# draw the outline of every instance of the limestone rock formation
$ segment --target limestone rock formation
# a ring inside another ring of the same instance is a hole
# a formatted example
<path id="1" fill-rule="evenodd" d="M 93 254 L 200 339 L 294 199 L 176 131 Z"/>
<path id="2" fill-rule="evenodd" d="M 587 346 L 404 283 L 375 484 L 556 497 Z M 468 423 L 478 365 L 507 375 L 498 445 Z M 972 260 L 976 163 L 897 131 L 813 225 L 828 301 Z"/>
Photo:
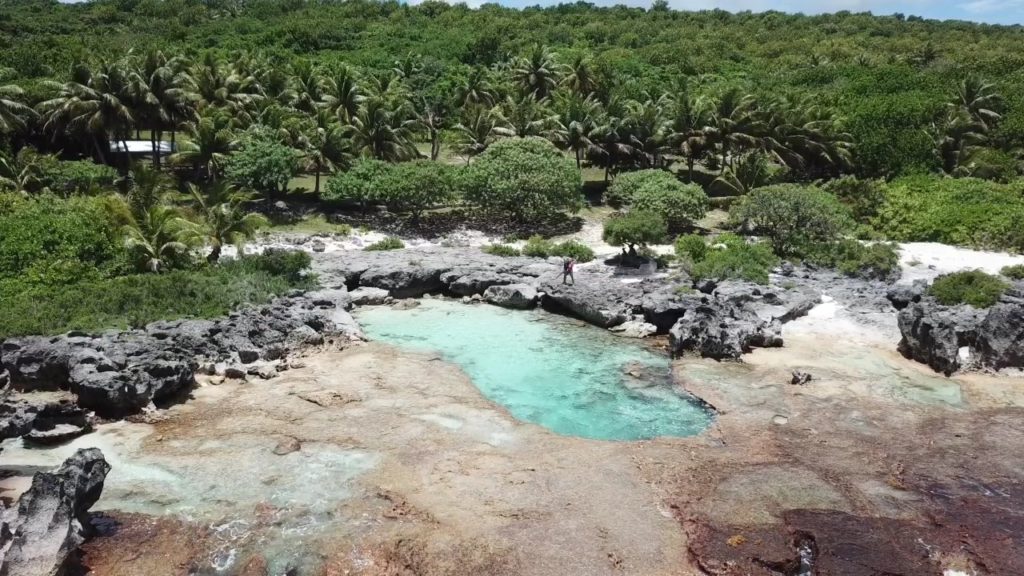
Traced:
<path id="1" fill-rule="evenodd" d="M 55 472 L 36 473 L 30 489 L 19 498 L 17 513 L 12 519 L 5 518 L 0 530 L 0 576 L 54 576 L 63 573 L 65 564 L 76 548 L 84 542 L 89 530 L 88 510 L 100 497 L 105 479 L 110 468 L 99 449 L 80 449 Z"/>
<path id="2" fill-rule="evenodd" d="M 507 285 L 493 285 L 487 288 L 483 294 L 484 299 L 488 302 L 502 307 L 516 309 L 527 309 L 535 307 L 538 296 L 538 292 L 534 287 L 524 284 L 511 284 Z"/>

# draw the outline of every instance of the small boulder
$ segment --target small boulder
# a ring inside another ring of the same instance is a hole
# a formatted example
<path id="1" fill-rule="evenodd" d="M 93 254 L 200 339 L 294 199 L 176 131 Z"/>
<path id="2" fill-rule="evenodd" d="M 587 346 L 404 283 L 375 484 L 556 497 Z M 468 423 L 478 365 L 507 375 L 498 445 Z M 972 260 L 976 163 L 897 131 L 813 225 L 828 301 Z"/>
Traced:
<path id="1" fill-rule="evenodd" d="M 790 384 L 795 385 L 807 385 L 813 380 L 813 376 L 809 373 L 797 370 L 792 372 Z"/>
<path id="2" fill-rule="evenodd" d="M 507 308 L 518 309 L 528 309 L 534 307 L 538 298 L 537 290 L 531 286 L 523 284 L 510 284 L 508 285 L 493 285 L 487 288 L 483 295 L 483 299 L 488 302 L 495 305 Z"/>
<path id="3" fill-rule="evenodd" d="M 350 292 L 351 302 L 355 305 L 381 305 L 386 303 L 390 296 L 388 291 L 380 288 L 366 287 L 361 287 Z"/>
<path id="4" fill-rule="evenodd" d="M 273 454 L 281 456 L 296 452 L 301 449 L 301 444 L 299 440 L 293 437 L 288 437 L 278 443 L 273 450 Z"/>

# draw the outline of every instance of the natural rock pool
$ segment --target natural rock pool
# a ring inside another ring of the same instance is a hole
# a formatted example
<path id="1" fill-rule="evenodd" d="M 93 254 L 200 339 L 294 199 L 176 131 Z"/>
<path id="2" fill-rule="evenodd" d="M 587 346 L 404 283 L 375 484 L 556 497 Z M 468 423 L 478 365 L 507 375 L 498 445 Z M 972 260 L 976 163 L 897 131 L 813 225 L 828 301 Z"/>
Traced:
<path id="1" fill-rule="evenodd" d="M 705 430 L 713 416 L 695 399 L 673 386 L 669 359 L 635 342 L 567 319 L 540 312 L 511 311 L 488 305 L 469 305 L 447 300 L 423 300 L 419 306 L 410 310 L 397 310 L 386 306 L 359 309 L 357 317 L 369 338 L 421 351 L 435 351 L 464 370 L 486 397 L 507 409 L 516 418 L 542 426 L 563 435 L 605 440 L 636 440 L 667 436 L 692 436 Z"/>

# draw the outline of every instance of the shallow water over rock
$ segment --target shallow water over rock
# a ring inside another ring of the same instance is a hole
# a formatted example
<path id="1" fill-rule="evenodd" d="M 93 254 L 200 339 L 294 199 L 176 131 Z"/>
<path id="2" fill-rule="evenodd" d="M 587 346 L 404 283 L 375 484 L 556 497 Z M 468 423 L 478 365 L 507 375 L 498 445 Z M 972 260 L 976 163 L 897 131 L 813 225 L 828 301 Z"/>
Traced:
<path id="1" fill-rule="evenodd" d="M 698 400 L 688 396 L 672 384 L 668 357 L 651 351 L 639 344 L 573 321 L 541 312 L 514 312 L 491 306 L 469 305 L 443 300 L 424 300 L 420 306 L 410 310 L 376 307 L 362 309 L 356 314 L 368 337 L 402 347 L 437 352 L 466 371 L 483 394 L 521 420 L 538 424 L 560 434 L 606 440 L 636 440 L 667 436 L 690 436 L 702 432 L 713 418 Z"/>

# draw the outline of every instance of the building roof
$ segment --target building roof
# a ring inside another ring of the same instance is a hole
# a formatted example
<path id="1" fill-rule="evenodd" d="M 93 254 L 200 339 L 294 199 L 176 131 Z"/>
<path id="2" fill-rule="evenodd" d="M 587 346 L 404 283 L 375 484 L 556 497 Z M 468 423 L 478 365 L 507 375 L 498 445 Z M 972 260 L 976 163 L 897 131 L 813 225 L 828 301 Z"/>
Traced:
<path id="1" fill-rule="evenodd" d="M 128 154 L 153 154 L 153 146 L 151 142 L 147 140 L 128 140 L 124 141 L 110 142 L 110 148 L 111 152 L 124 153 L 126 144 Z M 174 151 L 171 142 L 161 141 L 157 143 L 157 149 L 160 154 L 169 154 Z"/>

